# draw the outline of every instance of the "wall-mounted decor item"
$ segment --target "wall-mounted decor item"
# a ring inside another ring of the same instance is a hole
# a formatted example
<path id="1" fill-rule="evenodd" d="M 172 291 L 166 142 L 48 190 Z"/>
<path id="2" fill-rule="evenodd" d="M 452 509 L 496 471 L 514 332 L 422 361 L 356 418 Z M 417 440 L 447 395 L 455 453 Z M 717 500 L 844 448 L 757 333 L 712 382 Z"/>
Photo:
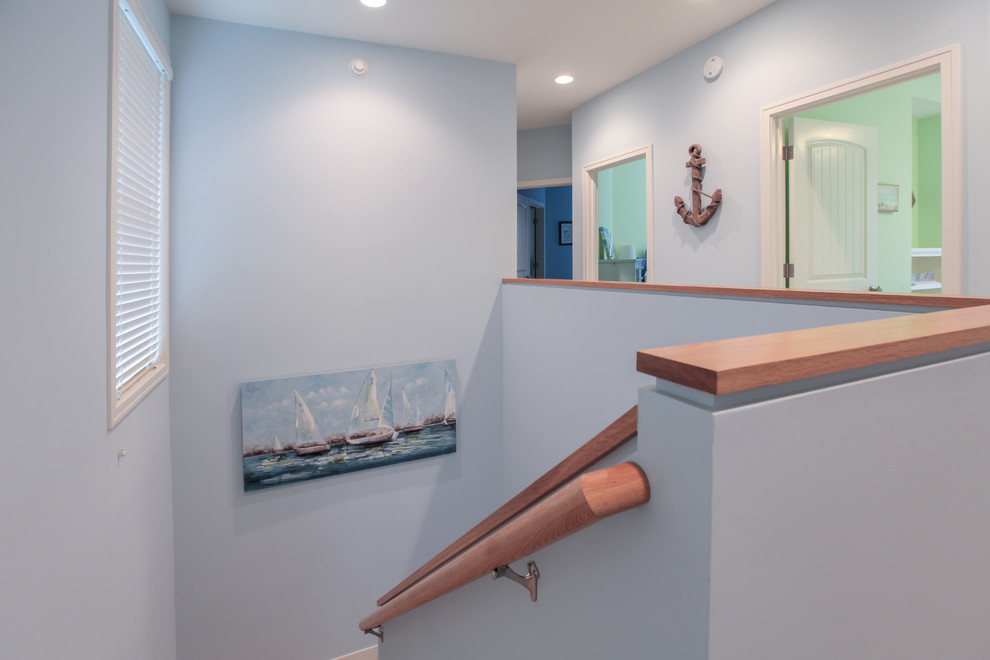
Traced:
<path id="1" fill-rule="evenodd" d="M 454 382 L 455 360 L 444 360 L 315 375 L 246 382 L 241 384 L 243 467 L 244 490 L 249 491 L 456 452 L 456 399 Z"/>
<path id="2" fill-rule="evenodd" d="M 703 73 L 705 80 L 712 82 L 716 80 L 722 73 L 724 66 L 724 59 L 720 56 L 716 55 L 708 58 L 703 68 Z"/>
<path id="3" fill-rule="evenodd" d="M 559 245 L 572 245 L 572 222 L 559 222 Z"/>
<path id="4" fill-rule="evenodd" d="M 708 222 L 718 208 L 722 200 L 722 189 L 717 189 L 711 197 L 702 191 L 702 168 L 706 163 L 706 159 L 701 158 L 702 148 L 699 144 L 692 144 L 689 148 L 690 160 L 684 165 L 691 170 L 693 211 L 686 210 L 684 200 L 678 196 L 674 197 L 675 208 L 685 223 L 697 227 L 702 226 Z M 702 209 L 702 195 L 711 199 L 711 203 Z"/>
<path id="5" fill-rule="evenodd" d="M 898 211 L 899 205 L 899 186 L 895 184 L 883 184 L 877 183 L 878 212 L 894 212 Z"/>

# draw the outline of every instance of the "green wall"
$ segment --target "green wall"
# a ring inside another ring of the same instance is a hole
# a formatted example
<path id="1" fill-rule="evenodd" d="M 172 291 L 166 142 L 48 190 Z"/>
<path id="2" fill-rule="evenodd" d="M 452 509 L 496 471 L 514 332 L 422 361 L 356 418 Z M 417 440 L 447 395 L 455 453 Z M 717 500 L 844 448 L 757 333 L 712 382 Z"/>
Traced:
<path id="1" fill-rule="evenodd" d="M 911 280 L 911 248 L 914 241 L 915 221 L 911 206 L 911 196 L 915 181 L 915 118 L 916 106 L 939 101 L 940 76 L 936 74 L 882 89 L 808 111 L 798 116 L 877 127 L 878 148 L 877 171 L 879 183 L 899 185 L 899 207 L 897 212 L 883 212 L 878 215 L 878 283 L 886 292 L 909 292 Z M 923 172 L 919 169 L 919 182 Z"/>
<path id="2" fill-rule="evenodd" d="M 598 226 L 607 228 L 611 233 L 613 229 L 613 167 L 599 172 L 597 176 L 598 202 Z M 604 248 L 599 238 L 599 259 L 605 258 Z"/>
<path id="3" fill-rule="evenodd" d="M 645 158 L 633 161 L 598 172 L 598 225 L 610 229 L 613 237 L 613 247 L 620 245 L 635 245 L 637 257 L 645 257 L 647 248 L 646 203 L 646 177 Z"/>
<path id="4" fill-rule="evenodd" d="M 941 178 L 941 114 L 915 120 L 917 181 L 915 189 L 916 199 L 912 247 L 941 247 L 941 213 L 942 201 Z"/>

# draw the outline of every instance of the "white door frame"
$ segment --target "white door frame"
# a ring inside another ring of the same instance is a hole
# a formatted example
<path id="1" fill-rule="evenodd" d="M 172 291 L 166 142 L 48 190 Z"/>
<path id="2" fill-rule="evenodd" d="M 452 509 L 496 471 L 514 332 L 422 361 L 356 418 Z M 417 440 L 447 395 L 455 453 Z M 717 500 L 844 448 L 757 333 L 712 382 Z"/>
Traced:
<path id="1" fill-rule="evenodd" d="M 647 267 L 645 277 L 646 283 L 652 283 L 656 256 L 654 242 L 653 143 L 609 157 L 584 166 L 582 170 L 582 239 L 583 246 L 582 263 L 583 267 L 582 278 L 587 281 L 598 281 L 598 193 L 597 176 L 599 171 L 645 158 L 646 182 L 646 219 Z"/>
<path id="2" fill-rule="evenodd" d="M 786 164 L 781 157 L 784 139 L 786 117 L 839 100 L 897 83 L 935 73 L 941 73 L 942 193 L 942 276 L 943 294 L 958 295 L 962 289 L 962 248 L 961 244 L 962 192 L 962 122 L 960 48 L 957 43 L 944 48 L 765 107 L 761 109 L 761 220 L 762 224 L 761 265 L 761 282 L 764 287 L 784 287 L 783 267 L 786 253 L 785 237 L 786 209 L 785 178 Z"/>
<path id="3" fill-rule="evenodd" d="M 569 186 L 573 185 L 571 177 L 566 177 L 564 178 L 530 180 L 522 180 L 517 182 L 517 190 Z"/>

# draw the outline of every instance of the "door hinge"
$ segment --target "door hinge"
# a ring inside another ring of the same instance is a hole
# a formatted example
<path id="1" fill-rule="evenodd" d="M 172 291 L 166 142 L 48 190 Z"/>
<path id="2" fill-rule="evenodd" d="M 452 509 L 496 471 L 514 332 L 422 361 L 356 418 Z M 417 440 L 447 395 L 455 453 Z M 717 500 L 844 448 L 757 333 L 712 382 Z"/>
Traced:
<path id="1" fill-rule="evenodd" d="M 795 268 L 793 263 L 784 263 L 783 266 L 783 278 L 795 278 Z"/>
<path id="2" fill-rule="evenodd" d="M 782 159 L 786 161 L 793 160 L 794 158 L 794 145 L 788 145 L 782 147 Z"/>

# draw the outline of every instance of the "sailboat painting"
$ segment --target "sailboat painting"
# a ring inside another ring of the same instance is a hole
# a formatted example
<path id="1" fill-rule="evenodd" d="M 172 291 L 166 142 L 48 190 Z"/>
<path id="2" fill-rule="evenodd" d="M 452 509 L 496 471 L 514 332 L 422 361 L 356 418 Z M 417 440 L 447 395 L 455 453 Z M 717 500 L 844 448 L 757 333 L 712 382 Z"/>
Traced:
<path id="1" fill-rule="evenodd" d="M 456 366 L 454 360 L 442 360 L 315 375 L 245 382 L 241 384 L 243 471 L 244 490 L 249 491 L 452 453 L 456 451 Z"/>

